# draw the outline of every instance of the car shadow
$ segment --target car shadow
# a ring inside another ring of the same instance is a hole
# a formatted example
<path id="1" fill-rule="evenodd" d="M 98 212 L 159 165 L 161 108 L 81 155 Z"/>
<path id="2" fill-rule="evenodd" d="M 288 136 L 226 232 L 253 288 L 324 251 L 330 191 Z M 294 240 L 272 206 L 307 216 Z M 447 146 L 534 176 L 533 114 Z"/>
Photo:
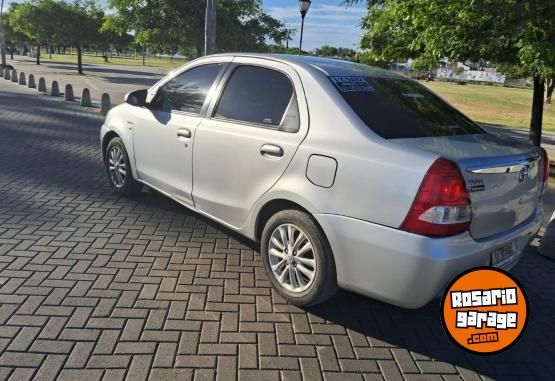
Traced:
<path id="1" fill-rule="evenodd" d="M 465 352 L 450 341 L 443 329 L 440 316 L 440 300 L 435 300 L 420 309 L 410 310 L 390 305 L 346 291 L 341 291 L 332 299 L 326 303 L 306 309 L 307 312 L 324 320 L 344 327 L 349 331 L 366 337 L 371 347 L 397 347 L 410 351 L 414 359 L 431 359 L 451 364 L 458 367 L 473 370 L 482 375 L 489 376 L 504 374 L 509 378 L 533 374 L 545 374 L 545 368 L 550 361 L 543 351 L 547 350 L 552 351 L 551 345 L 545 346 L 553 340 L 551 317 L 554 311 L 555 289 L 550 284 L 547 290 L 537 288 L 538 281 L 534 281 L 534 267 L 549 267 L 555 273 L 555 261 L 538 255 L 535 247 L 531 246 L 526 250 L 525 257 L 518 266 L 512 271 L 523 285 L 528 297 L 531 313 L 527 330 L 519 342 L 505 352 L 491 356 L 482 356 Z M 535 364 L 539 369 L 534 369 Z"/>

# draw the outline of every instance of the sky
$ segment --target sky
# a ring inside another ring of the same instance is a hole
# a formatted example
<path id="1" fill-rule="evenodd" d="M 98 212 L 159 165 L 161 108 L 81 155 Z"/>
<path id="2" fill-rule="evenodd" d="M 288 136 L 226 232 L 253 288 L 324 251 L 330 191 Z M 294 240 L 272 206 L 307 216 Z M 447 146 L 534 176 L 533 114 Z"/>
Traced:
<path id="1" fill-rule="evenodd" d="M 312 5 L 306 17 L 303 44 L 303 49 L 308 50 L 326 45 L 349 48 L 356 48 L 360 40 L 361 32 L 359 25 L 363 16 L 366 12 L 363 2 L 355 6 L 347 7 L 340 5 L 342 0 L 312 0 Z M 301 19 L 297 0 L 262 0 L 264 9 L 275 18 L 283 22 L 290 28 L 297 30 L 290 44 L 291 48 L 298 46 L 299 40 Z M 13 0 L 4 0 L 5 9 Z"/>
<path id="2" fill-rule="evenodd" d="M 312 5 L 305 19 L 305 25 L 303 41 L 303 50 L 308 50 L 325 45 L 330 45 L 338 47 L 352 48 L 356 48 L 360 40 L 361 32 L 359 27 L 361 19 L 366 12 L 366 9 L 362 3 L 355 6 L 347 7 L 340 5 L 342 0 L 312 0 Z M 289 28 L 293 28 L 298 31 L 291 42 L 290 40 L 290 47 L 298 46 L 301 24 L 301 20 L 297 0 L 263 0 L 263 5 L 266 11 L 275 18 L 284 22 Z"/>

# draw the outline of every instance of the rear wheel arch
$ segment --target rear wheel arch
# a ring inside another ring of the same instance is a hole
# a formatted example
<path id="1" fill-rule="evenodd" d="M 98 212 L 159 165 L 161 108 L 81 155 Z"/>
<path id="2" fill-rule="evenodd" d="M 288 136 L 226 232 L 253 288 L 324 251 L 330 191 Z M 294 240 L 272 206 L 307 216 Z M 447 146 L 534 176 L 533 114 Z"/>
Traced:
<path id="1" fill-rule="evenodd" d="M 269 219 L 275 214 L 281 211 L 290 209 L 295 210 L 299 210 L 311 215 L 311 214 L 307 209 L 303 207 L 299 204 L 289 200 L 285 199 L 275 199 L 269 201 L 261 207 L 259 211 L 256 219 L 255 230 L 255 238 L 258 243 L 261 238 L 264 228 Z"/>

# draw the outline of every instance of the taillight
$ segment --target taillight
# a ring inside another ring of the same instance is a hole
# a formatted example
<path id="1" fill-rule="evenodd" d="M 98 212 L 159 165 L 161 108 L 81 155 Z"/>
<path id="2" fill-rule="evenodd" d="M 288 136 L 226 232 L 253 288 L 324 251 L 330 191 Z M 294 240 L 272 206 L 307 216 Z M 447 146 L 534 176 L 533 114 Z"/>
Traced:
<path id="1" fill-rule="evenodd" d="M 540 147 L 541 157 L 541 174 L 540 195 L 542 195 L 547 190 L 548 186 L 550 168 L 549 159 L 547 153 L 545 149 Z"/>
<path id="2" fill-rule="evenodd" d="M 440 158 L 435 161 L 426 174 L 411 208 L 401 227 L 402 230 L 422 235 L 436 237 L 453 235 L 461 233 L 469 229 L 472 215 L 471 202 L 462 174 L 455 163 L 444 158 Z"/>

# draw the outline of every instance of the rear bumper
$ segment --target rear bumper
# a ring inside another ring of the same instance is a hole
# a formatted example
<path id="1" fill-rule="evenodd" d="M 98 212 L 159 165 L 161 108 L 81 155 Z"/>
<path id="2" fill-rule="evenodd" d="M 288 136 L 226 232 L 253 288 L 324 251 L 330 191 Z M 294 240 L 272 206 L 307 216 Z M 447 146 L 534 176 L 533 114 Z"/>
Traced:
<path id="1" fill-rule="evenodd" d="M 485 239 L 475 240 L 467 233 L 452 237 L 436 239 L 417 235 L 399 230 L 343 216 L 324 214 L 315 216 L 325 233 L 334 253 L 339 287 L 406 308 L 419 308 L 440 295 L 449 281 L 462 272 L 474 267 L 491 265 L 491 250 L 513 243 L 516 254 L 500 268 L 507 270 L 511 269 L 521 258 L 523 251 L 541 227 L 543 220 L 543 209 L 540 203 L 535 213 L 528 221 L 507 232 Z"/>

